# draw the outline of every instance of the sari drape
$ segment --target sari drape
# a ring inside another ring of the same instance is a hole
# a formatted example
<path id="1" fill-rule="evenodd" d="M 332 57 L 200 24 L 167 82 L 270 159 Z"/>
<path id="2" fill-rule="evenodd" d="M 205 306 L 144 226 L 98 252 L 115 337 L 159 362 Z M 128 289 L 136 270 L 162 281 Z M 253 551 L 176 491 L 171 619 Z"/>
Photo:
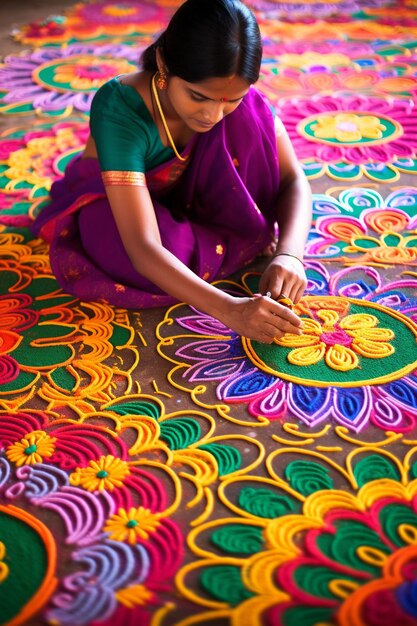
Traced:
<path id="1" fill-rule="evenodd" d="M 183 154 L 190 152 L 189 163 L 183 172 L 176 158 L 146 173 L 146 180 L 153 202 L 163 245 L 204 280 L 210 281 L 228 276 L 248 263 L 270 243 L 275 226 L 279 183 L 279 173 L 273 115 L 267 102 L 255 88 L 251 88 L 238 108 L 206 133 L 196 135 Z M 122 308 L 144 308 L 169 305 L 176 301 L 135 270 L 124 248 L 107 199 L 97 159 L 76 157 L 67 167 L 64 177 L 52 185 L 49 202 L 36 218 L 32 228 L 34 234 L 49 241 L 51 267 L 62 289 L 80 299 L 106 302 Z"/>

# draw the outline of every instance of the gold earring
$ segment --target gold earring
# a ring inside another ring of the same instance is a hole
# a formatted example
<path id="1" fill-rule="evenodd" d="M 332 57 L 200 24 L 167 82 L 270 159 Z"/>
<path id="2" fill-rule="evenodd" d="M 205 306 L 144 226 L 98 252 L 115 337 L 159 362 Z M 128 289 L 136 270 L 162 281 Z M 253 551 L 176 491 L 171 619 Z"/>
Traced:
<path id="1" fill-rule="evenodd" d="M 164 91 L 167 87 L 167 76 L 166 72 L 163 69 L 158 71 L 157 76 L 156 83 L 159 89 Z"/>

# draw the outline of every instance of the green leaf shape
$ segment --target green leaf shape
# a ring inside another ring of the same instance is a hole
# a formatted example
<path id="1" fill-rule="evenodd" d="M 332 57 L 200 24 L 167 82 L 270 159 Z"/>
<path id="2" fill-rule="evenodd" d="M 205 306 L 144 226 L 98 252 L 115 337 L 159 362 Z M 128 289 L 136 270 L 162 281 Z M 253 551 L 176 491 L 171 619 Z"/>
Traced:
<path id="1" fill-rule="evenodd" d="M 217 462 L 219 474 L 221 476 L 228 474 L 237 470 L 241 467 L 241 463 L 242 461 L 240 452 L 235 448 L 231 446 L 212 443 L 210 444 L 206 444 L 199 446 L 199 449 L 205 450 L 214 456 Z"/>
<path id="2" fill-rule="evenodd" d="M 353 243 L 355 246 L 361 249 L 370 249 L 381 248 L 380 244 L 373 240 L 366 238 L 361 238 L 357 237 L 359 238 L 354 238 Z"/>
<path id="3" fill-rule="evenodd" d="M 341 564 L 358 571 L 365 571 L 376 577 L 380 576 L 380 568 L 372 563 L 361 560 L 358 555 L 358 548 L 362 546 L 366 546 L 383 553 L 388 556 L 391 552 L 389 548 L 382 540 L 379 534 L 370 528 L 364 523 L 350 519 L 337 519 L 333 524 L 336 529 L 336 533 L 324 532 L 320 533 L 317 537 L 317 545 L 322 554 L 334 562 Z"/>
<path id="4" fill-rule="evenodd" d="M 238 504 L 240 508 L 249 513 L 258 517 L 266 519 L 275 519 L 285 515 L 295 513 L 301 511 L 301 504 L 287 494 L 283 495 L 272 490 L 264 488 L 245 487 L 240 492 L 238 498 Z"/>
<path id="5" fill-rule="evenodd" d="M 285 470 L 285 476 L 292 488 L 296 490 L 303 495 L 307 496 L 315 492 L 325 489 L 331 489 L 334 485 L 333 481 L 328 473 L 328 469 L 321 464 L 311 461 L 298 460 L 290 463 Z"/>
<path id="6" fill-rule="evenodd" d="M 7 104 L 9 103 L 0 102 L 0 113 L 10 115 L 20 114 L 33 113 L 34 109 L 31 102 L 27 102 L 19 103 L 15 105 Z"/>
<path id="7" fill-rule="evenodd" d="M 338 163 L 334 164 L 330 164 L 326 167 L 330 176 L 334 176 L 336 180 L 343 180 L 345 181 L 350 180 L 354 180 L 358 179 L 361 175 L 361 170 L 360 166 L 348 164 L 351 166 L 346 168 L 346 163 Z"/>
<path id="8" fill-rule="evenodd" d="M 408 544 L 401 537 L 399 533 L 399 527 L 406 525 L 417 529 L 417 515 L 410 507 L 405 504 L 395 503 L 390 503 L 382 508 L 379 513 L 379 520 L 387 537 L 392 543 L 398 547 L 402 547 Z"/>
<path id="9" fill-rule="evenodd" d="M 417 461 L 411 465 L 409 472 L 410 474 L 410 478 L 413 479 L 417 478 Z"/>
<path id="10" fill-rule="evenodd" d="M 60 286 L 54 276 L 44 276 L 42 277 L 36 278 L 25 288 L 25 292 L 32 296 L 34 300 L 32 308 L 41 310 L 51 308 L 65 304 L 76 300 L 74 297 L 67 294 L 59 293 L 55 296 L 55 292 L 60 291 Z M 45 296 L 51 296 L 45 301 Z M 36 301 L 41 295 L 42 299 Z"/>
<path id="11" fill-rule="evenodd" d="M 229 524 L 215 530 L 211 536 L 210 541 L 224 552 L 230 554 L 239 554 L 250 555 L 258 553 L 262 549 L 263 543 L 262 529 L 256 526 L 237 524 Z"/>
<path id="12" fill-rule="evenodd" d="M 199 423 L 195 420 L 191 418 L 177 418 L 168 421 L 160 422 L 160 439 L 166 443 L 171 450 L 177 450 L 184 449 L 198 441 L 201 435 L 201 429 Z"/>
<path id="13" fill-rule="evenodd" d="M 14 188 L 15 190 L 19 190 L 30 189 L 34 187 L 33 183 L 28 182 L 24 180 L 22 180 L 15 184 Z"/>
<path id="14" fill-rule="evenodd" d="M 378 164 L 378 169 L 372 164 L 363 164 L 363 167 L 369 178 L 385 183 L 389 182 L 393 182 L 398 179 L 398 175 L 394 168 L 390 166 L 383 164 Z"/>
<path id="15" fill-rule="evenodd" d="M 365 484 L 374 480 L 385 478 L 391 479 L 396 481 L 400 481 L 400 474 L 398 470 L 392 462 L 384 456 L 376 454 L 373 454 L 362 458 L 356 463 L 353 469 L 354 476 L 357 482 L 359 487 L 361 487 Z"/>
<path id="16" fill-rule="evenodd" d="M 51 374 L 50 372 L 50 377 L 56 386 L 68 392 L 72 392 L 77 384 L 77 381 L 73 374 L 70 373 L 66 367 L 61 367 L 55 369 Z"/>
<path id="17" fill-rule="evenodd" d="M 159 405 L 150 401 L 132 401 L 130 402 L 123 402 L 119 404 L 108 407 L 108 410 L 120 415 L 132 415 L 145 416 L 150 417 L 157 420 L 160 416 L 160 409 Z"/>
<path id="18" fill-rule="evenodd" d="M 33 386 L 39 376 L 39 373 L 35 373 L 20 371 L 18 376 L 13 380 L 7 383 L 1 384 L 1 393 L 19 392 L 29 388 Z"/>
<path id="19" fill-rule="evenodd" d="M 130 343 L 133 338 L 134 333 L 134 329 L 121 326 L 117 324 L 113 323 L 112 330 L 112 335 L 109 341 L 112 346 L 116 348 L 124 346 Z"/>
<path id="20" fill-rule="evenodd" d="M 301 605 L 289 608 L 283 615 L 283 626 L 316 626 L 321 623 L 325 624 L 329 623 L 329 624 L 333 623 L 333 612 L 331 608 L 314 607 Z"/>
<path id="21" fill-rule="evenodd" d="M 398 159 L 394 161 L 393 160 L 393 165 L 398 168 L 399 171 L 405 173 L 417 173 L 417 160 L 415 159 L 404 158 L 402 159 Z"/>
<path id="22" fill-rule="evenodd" d="M 33 298 L 31 305 L 32 310 L 42 311 L 42 321 L 46 321 L 53 316 L 56 318 L 58 314 L 56 310 L 48 314 L 48 309 L 53 309 L 56 307 L 61 307 L 76 300 L 74 297 L 67 294 L 58 293 L 57 295 L 49 296 L 49 294 L 59 291 L 60 287 L 55 278 L 53 277 L 44 276 L 44 277 L 33 279 L 30 284 L 25 287 L 25 293 L 29 295 Z M 5 293 L 12 290 L 21 278 L 17 271 L 9 270 L 4 270 L 1 277 L 2 290 Z M 33 236 L 28 229 L 19 229 L 19 234 L 27 234 L 25 241 L 33 240 Z M 35 299 L 40 296 L 43 297 L 38 300 Z"/>
<path id="23" fill-rule="evenodd" d="M 401 238 L 398 234 L 390 233 L 391 234 L 383 235 L 381 238 L 384 243 L 387 247 L 399 247 L 401 242 Z"/>
<path id="24" fill-rule="evenodd" d="M 70 344 L 65 343 L 65 339 L 74 334 L 77 326 L 67 326 L 51 323 L 44 325 L 39 324 L 30 328 L 25 331 L 20 345 L 12 352 L 11 356 L 20 364 L 27 367 L 34 368 L 40 367 L 44 368 L 62 365 L 74 356 L 74 350 Z M 45 340 L 48 342 L 41 345 L 32 345 L 32 342 L 37 340 Z"/>
<path id="25" fill-rule="evenodd" d="M 236 606 L 245 600 L 255 595 L 247 589 L 242 582 L 240 570 L 238 567 L 227 565 L 215 566 L 205 568 L 199 578 L 199 582 L 203 589 L 214 599 L 225 602 L 232 606 Z"/>
<path id="26" fill-rule="evenodd" d="M 320 163 L 314 162 L 309 161 L 311 162 L 305 162 L 301 163 L 302 166 L 305 174 L 308 178 L 313 176 L 317 177 L 323 175 L 325 172 L 325 165 L 324 165 Z"/>
<path id="27" fill-rule="evenodd" d="M 19 201 L 21 202 L 16 202 L 8 209 L 2 209 L 1 216 L 27 216 L 30 206 L 31 208 L 32 202 L 30 201 Z"/>
<path id="28" fill-rule="evenodd" d="M 417 237 L 411 237 L 407 239 L 405 245 L 406 248 L 412 248 L 417 247 Z"/>
<path id="29" fill-rule="evenodd" d="M 340 600 L 340 596 L 332 593 L 330 589 L 330 584 L 335 578 L 359 584 L 363 580 L 338 571 L 337 574 L 335 571 L 324 566 L 316 566 L 309 564 L 299 566 L 294 573 L 294 580 L 296 584 L 300 589 L 309 594 L 321 599 L 335 599 Z"/>

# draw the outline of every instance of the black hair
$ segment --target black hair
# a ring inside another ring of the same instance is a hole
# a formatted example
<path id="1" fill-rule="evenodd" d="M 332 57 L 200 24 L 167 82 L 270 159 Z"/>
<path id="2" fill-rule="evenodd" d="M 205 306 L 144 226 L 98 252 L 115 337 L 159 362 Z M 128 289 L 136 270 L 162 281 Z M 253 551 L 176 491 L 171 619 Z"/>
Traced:
<path id="1" fill-rule="evenodd" d="M 236 75 L 252 84 L 258 80 L 262 56 L 262 45 L 260 31 L 255 16 L 249 8 L 238 0 L 186 0 L 173 15 L 165 31 L 142 54 L 140 61 L 143 69 L 153 72 L 157 71 L 156 52 L 158 47 L 168 72 L 188 82 L 199 82 L 206 79 Z"/>

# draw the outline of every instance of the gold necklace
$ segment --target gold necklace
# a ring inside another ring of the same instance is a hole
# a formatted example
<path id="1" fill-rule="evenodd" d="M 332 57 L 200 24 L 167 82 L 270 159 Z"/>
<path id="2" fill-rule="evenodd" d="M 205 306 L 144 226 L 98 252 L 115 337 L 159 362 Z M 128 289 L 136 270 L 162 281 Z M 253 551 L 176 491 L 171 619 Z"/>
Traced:
<path id="1" fill-rule="evenodd" d="M 185 162 L 188 158 L 188 154 L 186 157 L 182 157 L 177 150 L 171 134 L 168 127 L 162 108 L 157 91 L 155 83 L 155 78 L 156 74 L 154 74 L 152 78 L 152 88 L 154 96 L 160 116 L 167 136 L 173 150 L 176 156 L 179 160 Z"/>

